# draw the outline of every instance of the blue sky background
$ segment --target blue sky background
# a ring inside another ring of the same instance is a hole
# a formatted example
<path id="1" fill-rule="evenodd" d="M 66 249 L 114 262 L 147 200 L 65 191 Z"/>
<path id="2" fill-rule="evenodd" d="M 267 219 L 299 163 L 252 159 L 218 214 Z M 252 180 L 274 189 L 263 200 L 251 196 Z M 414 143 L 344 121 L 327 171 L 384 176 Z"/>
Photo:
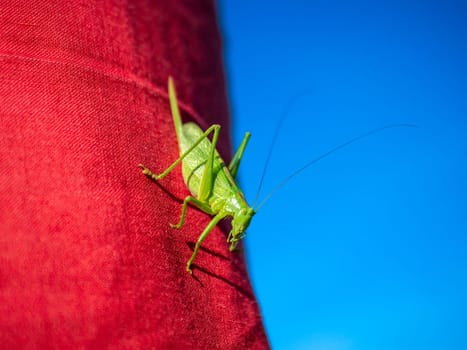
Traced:
<path id="1" fill-rule="evenodd" d="M 309 93 L 289 109 L 289 115 L 282 128 L 266 179 L 262 197 L 293 170 L 332 147 L 369 129 L 397 121 L 419 124 L 419 129 L 391 129 L 355 144 L 318 163 L 279 191 L 259 212 L 250 226 L 246 243 L 250 274 L 262 311 L 267 332 L 274 349 L 347 350 L 354 349 L 467 349 L 467 12 L 467 1 L 273 1 L 219 0 L 219 11 L 225 46 L 225 56 L 235 145 L 239 144 L 244 132 L 248 130 L 253 134 L 240 170 L 241 183 L 250 201 L 254 199 L 262 168 L 276 123 L 290 99 L 305 91 Z"/>

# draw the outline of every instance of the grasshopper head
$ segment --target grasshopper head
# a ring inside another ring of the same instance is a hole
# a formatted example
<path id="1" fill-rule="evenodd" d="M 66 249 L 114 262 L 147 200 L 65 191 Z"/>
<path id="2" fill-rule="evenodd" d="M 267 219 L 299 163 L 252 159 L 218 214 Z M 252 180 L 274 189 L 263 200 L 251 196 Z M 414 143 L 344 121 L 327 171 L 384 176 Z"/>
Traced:
<path id="1" fill-rule="evenodd" d="M 230 247 L 230 251 L 234 251 L 239 241 L 245 236 L 246 232 L 245 232 L 249 225 L 252 218 L 255 213 L 254 209 L 250 208 L 242 208 L 233 216 L 232 223 L 232 229 L 228 237 L 228 242 L 231 243 Z"/>

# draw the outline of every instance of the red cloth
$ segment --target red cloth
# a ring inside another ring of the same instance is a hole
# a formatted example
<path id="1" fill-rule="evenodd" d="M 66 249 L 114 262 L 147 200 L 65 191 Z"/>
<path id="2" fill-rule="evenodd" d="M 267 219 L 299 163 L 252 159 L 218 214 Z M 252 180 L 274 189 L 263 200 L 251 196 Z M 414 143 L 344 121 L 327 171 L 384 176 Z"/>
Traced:
<path id="1" fill-rule="evenodd" d="M 204 128 L 214 122 L 222 124 L 220 148 L 224 156 L 230 155 L 228 114 L 224 86 L 221 47 L 213 1 L 104 1 L 100 0 L 50 1 L 6 0 L 0 6 L 0 345 L 4 349 L 70 348 L 111 349 L 262 349 L 268 347 L 258 308 L 248 280 L 242 255 L 229 253 L 224 232 L 217 227 L 207 239 L 195 262 L 194 278 L 184 271 L 193 243 L 211 218 L 190 207 L 185 225 L 179 232 L 170 228 L 179 218 L 182 199 L 188 194 L 179 168 L 157 185 L 143 176 L 137 164 L 141 162 L 157 172 L 166 168 L 179 154 L 166 89 L 168 75 L 174 76 L 185 120 L 194 119 Z"/>

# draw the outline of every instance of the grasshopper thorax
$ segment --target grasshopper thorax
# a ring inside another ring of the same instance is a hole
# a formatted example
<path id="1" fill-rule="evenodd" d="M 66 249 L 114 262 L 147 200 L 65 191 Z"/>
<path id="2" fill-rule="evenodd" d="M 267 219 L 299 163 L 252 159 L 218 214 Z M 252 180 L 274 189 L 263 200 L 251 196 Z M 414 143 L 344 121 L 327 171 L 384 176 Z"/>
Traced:
<path id="1" fill-rule="evenodd" d="M 234 213 L 231 224 L 232 224 L 232 229 L 228 237 L 228 242 L 231 243 L 230 247 L 230 251 L 234 251 L 239 241 L 245 236 L 246 232 L 245 232 L 249 225 L 252 218 L 256 213 L 253 208 L 247 207 L 243 207 Z"/>

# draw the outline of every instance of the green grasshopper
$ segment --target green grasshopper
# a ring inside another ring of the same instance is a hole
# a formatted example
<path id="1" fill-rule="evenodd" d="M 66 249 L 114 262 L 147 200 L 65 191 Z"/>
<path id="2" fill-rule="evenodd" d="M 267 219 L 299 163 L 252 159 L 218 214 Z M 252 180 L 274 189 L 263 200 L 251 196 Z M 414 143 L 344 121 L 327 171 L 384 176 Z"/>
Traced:
<path id="1" fill-rule="evenodd" d="M 157 181 L 165 177 L 181 162 L 184 181 L 192 195 L 185 198 L 183 202 L 180 219 L 177 224 L 171 224 L 171 227 L 178 229 L 184 224 L 188 203 L 213 217 L 197 240 L 193 253 L 186 266 L 187 272 L 192 273 L 191 266 L 198 253 L 201 244 L 220 221 L 227 217 L 232 217 L 232 228 L 226 241 L 230 244 L 230 251 L 234 250 L 239 242 L 245 235 L 245 231 L 249 225 L 252 218 L 255 214 L 255 210 L 248 205 L 243 194 L 235 180 L 240 162 L 251 134 L 246 132 L 243 140 L 228 167 L 227 167 L 217 151 L 216 147 L 220 129 L 220 125 L 214 124 L 204 132 L 197 124 L 190 122 L 182 124 L 173 79 L 169 77 L 168 88 L 171 111 L 179 146 L 180 157 L 165 170 L 161 174 L 157 175 L 141 164 L 138 164 L 144 174 Z M 212 133 L 212 142 L 207 138 Z"/>
<path id="2" fill-rule="evenodd" d="M 232 228 L 227 238 L 227 242 L 230 243 L 230 251 L 234 251 L 239 241 L 243 238 L 252 218 L 260 207 L 278 190 L 293 178 L 312 165 L 333 153 L 355 142 L 386 129 L 397 127 L 417 127 L 411 124 L 391 124 L 368 131 L 333 148 L 310 161 L 287 177 L 269 193 L 255 209 L 249 206 L 243 194 L 235 180 L 240 162 L 250 137 L 250 132 L 246 133 L 230 164 L 226 166 L 216 149 L 220 129 L 220 125 L 212 125 L 204 132 L 197 124 L 190 122 L 182 124 L 173 79 L 169 77 L 168 88 L 171 111 L 178 141 L 180 154 L 179 158 L 158 176 L 141 164 L 138 164 L 144 174 L 156 181 L 165 177 L 181 162 L 184 181 L 192 195 L 185 198 L 183 202 L 180 219 L 177 224 L 171 224 L 171 227 L 178 229 L 184 224 L 188 203 L 213 217 L 197 240 L 193 253 L 185 268 L 191 275 L 192 271 L 191 266 L 198 253 L 201 244 L 222 218 L 232 217 Z M 265 173 L 280 126 L 284 119 L 282 118 L 277 126 L 274 138 L 265 164 L 257 195 L 257 200 Z M 207 137 L 212 133 L 212 141 Z"/>

